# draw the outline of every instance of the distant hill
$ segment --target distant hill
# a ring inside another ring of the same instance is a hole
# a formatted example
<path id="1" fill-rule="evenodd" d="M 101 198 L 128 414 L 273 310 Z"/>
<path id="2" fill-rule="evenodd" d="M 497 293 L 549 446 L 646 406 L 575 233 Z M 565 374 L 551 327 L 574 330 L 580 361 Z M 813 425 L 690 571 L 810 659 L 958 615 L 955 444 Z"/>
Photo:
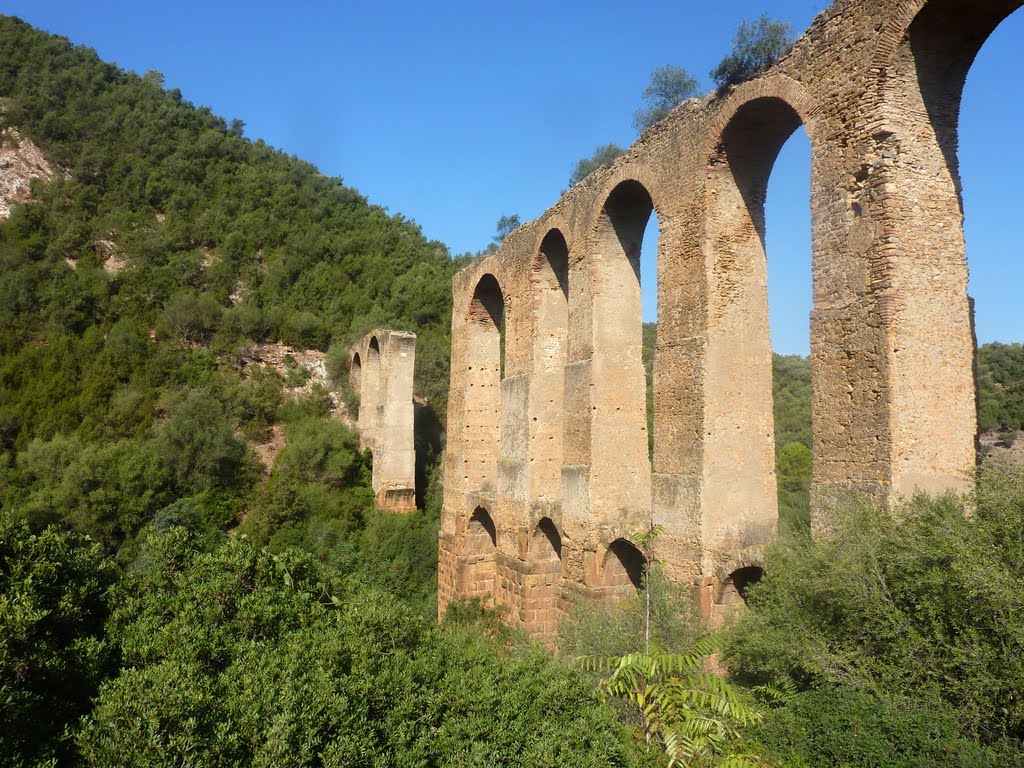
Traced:
<path id="1" fill-rule="evenodd" d="M 329 391 L 302 363 L 314 349 L 343 390 L 347 344 L 375 325 L 408 328 L 418 333 L 416 394 L 426 397 L 436 439 L 421 447 L 421 476 L 434 478 L 448 389 L 451 277 L 459 265 L 442 243 L 427 240 L 415 223 L 369 203 L 358 192 L 307 163 L 244 136 L 244 126 L 189 103 L 178 90 L 165 90 L 160 73 L 133 74 L 101 61 L 93 51 L 32 28 L 14 17 L 0 17 L 0 151 L 5 173 L 0 194 L 0 504 L 28 518 L 35 528 L 54 521 L 88 534 L 123 560 L 130 560 L 140 537 L 153 526 L 185 525 L 201 536 L 221 537 L 240 522 L 260 541 L 305 545 L 325 556 L 359 562 L 364 549 L 354 543 L 373 514 L 365 464 L 353 435 L 336 417 L 345 397 Z M 436 540 L 429 523 L 421 529 L 423 573 L 410 578 L 417 596 L 428 600 Z M 428 495 L 435 510 L 439 499 L 435 481 Z M 408 560 L 416 545 L 405 545 L 402 557 Z M 280 364 L 266 364 L 268 349 Z"/>

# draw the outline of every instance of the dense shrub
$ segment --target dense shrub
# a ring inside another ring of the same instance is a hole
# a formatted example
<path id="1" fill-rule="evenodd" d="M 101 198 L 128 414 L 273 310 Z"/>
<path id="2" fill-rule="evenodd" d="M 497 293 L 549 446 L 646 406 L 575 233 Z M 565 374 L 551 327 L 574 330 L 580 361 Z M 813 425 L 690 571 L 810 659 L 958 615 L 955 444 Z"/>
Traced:
<path id="1" fill-rule="evenodd" d="M 934 705 L 916 708 L 891 709 L 873 695 L 845 686 L 829 686 L 798 693 L 782 707 L 767 712 L 763 723 L 748 731 L 748 738 L 757 751 L 786 765 L 858 768 L 996 768 L 996 758 L 981 746 L 961 735 L 954 714 L 946 708 Z"/>
<path id="2" fill-rule="evenodd" d="M 121 639 L 125 667 L 120 676 L 103 686 L 95 707 L 76 739 L 86 764 L 154 766 L 192 764 L 251 765 L 441 765 L 635 765 L 629 740 L 589 684 L 536 649 L 514 647 L 503 652 L 472 629 L 436 626 L 417 618 L 385 594 L 365 589 L 351 590 L 331 579 L 309 559 L 293 555 L 275 557 L 238 538 L 209 555 L 193 550 L 178 530 L 148 544 L 136 574 L 121 585 L 108 632 Z"/>
<path id="3" fill-rule="evenodd" d="M 787 676 L 805 687 L 840 685 L 874 696 L 892 711 L 927 709 L 951 712 L 964 736 L 989 744 L 1024 738 L 1024 653 L 1024 594 L 1018 582 L 1024 566 L 1020 535 L 1024 506 L 1024 477 L 989 471 L 982 475 L 976 492 L 964 498 L 949 496 L 934 500 L 920 495 L 888 512 L 866 504 L 849 504 L 833 510 L 838 528 L 822 541 L 800 541 L 774 548 L 767 559 L 766 576 L 749 594 L 749 610 L 731 634 L 725 659 L 741 678 L 764 681 Z"/>
<path id="4" fill-rule="evenodd" d="M 103 633 L 108 609 L 107 593 L 116 575 L 112 563 L 103 557 L 97 546 L 77 536 L 50 528 L 35 536 L 24 522 L 5 512 L 0 512 L 0 723 L 0 755 L 6 766 L 37 765 L 49 759 L 65 760 L 71 755 L 63 734 L 86 710 L 101 680 L 111 669 L 111 645 Z"/>

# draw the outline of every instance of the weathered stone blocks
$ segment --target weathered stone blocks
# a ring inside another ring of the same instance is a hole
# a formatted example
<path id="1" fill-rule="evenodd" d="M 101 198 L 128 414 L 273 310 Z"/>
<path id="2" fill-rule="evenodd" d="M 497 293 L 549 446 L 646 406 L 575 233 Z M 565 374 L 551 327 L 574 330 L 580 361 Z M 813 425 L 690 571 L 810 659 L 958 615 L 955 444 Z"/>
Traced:
<path id="1" fill-rule="evenodd" d="M 887 500 L 919 490 L 962 488 L 974 458 L 973 347 L 955 146 L 960 94 L 969 65 L 986 37 L 1022 0 L 838 0 L 774 67 L 749 82 L 683 104 L 646 132 L 620 159 L 574 186 L 542 216 L 511 233 L 496 253 L 466 268 L 453 279 L 452 366 L 440 549 L 439 612 L 460 595 L 485 595 L 508 608 L 507 620 L 545 636 L 572 599 L 610 599 L 635 586 L 636 535 L 656 523 L 664 528 L 655 548 L 669 578 L 687 584 L 712 622 L 735 604 L 758 573 L 777 520 L 764 235 L 766 186 L 778 151 L 792 132 L 803 125 L 811 142 L 812 269 L 814 306 L 810 320 L 814 457 L 812 528 L 826 530 L 830 497 L 851 490 Z M 640 345 L 639 264 L 643 227 L 653 213 L 658 225 L 658 332 L 654 367 L 654 456 L 649 461 Z M 482 498 L 495 529 L 496 584 L 458 564 L 480 546 L 465 534 Z M 561 545 L 547 570 L 537 571 L 534 544 L 542 520 L 554 526 Z"/>

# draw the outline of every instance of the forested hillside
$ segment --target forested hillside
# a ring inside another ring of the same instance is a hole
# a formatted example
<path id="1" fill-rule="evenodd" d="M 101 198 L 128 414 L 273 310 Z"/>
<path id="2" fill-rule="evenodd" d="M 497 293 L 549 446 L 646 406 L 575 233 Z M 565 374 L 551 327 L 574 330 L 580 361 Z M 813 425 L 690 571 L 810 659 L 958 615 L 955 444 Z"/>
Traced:
<path id="1" fill-rule="evenodd" d="M 415 224 L 369 204 L 358 193 L 304 162 L 242 137 L 242 126 L 195 107 L 175 91 L 164 91 L 159 73 L 129 74 L 99 60 L 94 53 L 5 17 L 0 20 L 0 124 L 38 145 L 57 172 L 50 183 L 35 183 L 32 201 L 16 206 L 0 233 L 0 412 L 0 499 L 38 525 L 59 521 L 94 537 L 110 552 L 130 558 L 134 540 L 148 524 L 184 523 L 215 538 L 241 518 L 265 541 L 281 535 L 295 543 L 319 518 L 320 540 L 361 529 L 371 511 L 364 466 L 351 433 L 328 416 L 332 394 L 314 387 L 294 398 L 305 371 L 275 372 L 249 355 L 256 341 L 324 350 L 337 378 L 344 379 L 344 347 L 365 330 L 378 325 L 412 328 L 419 334 L 417 390 L 443 422 L 447 390 L 451 275 L 457 266 L 441 243 L 427 241 Z M 267 439 L 274 425 L 285 432 L 286 446 L 266 483 L 252 447 Z M 420 451 L 427 464 L 437 459 L 437 442 Z"/>
<path id="2" fill-rule="evenodd" d="M 538 754 L 566 765 L 635 764 L 639 749 L 587 681 L 514 637 L 497 644 L 473 626 L 435 625 L 437 486 L 430 485 L 425 510 L 402 518 L 374 511 L 367 456 L 346 424 L 354 404 L 344 385 L 347 343 L 375 325 L 411 328 L 419 334 L 416 393 L 426 398 L 435 440 L 419 447 L 430 476 L 447 397 L 451 275 L 459 263 L 408 220 L 390 214 L 308 164 L 243 137 L 242 126 L 193 106 L 152 72 L 141 78 L 12 18 L 0 18 L 0 125 L 4 142 L 32 142 L 56 171 L 0 224 L 0 698 L 0 763 L 7 765 L 317 765 L 538 764 Z M 331 386 L 311 382 L 310 349 L 325 351 Z"/>
<path id="3" fill-rule="evenodd" d="M 436 622 L 438 461 L 447 395 L 451 274 L 461 263 L 402 216 L 391 215 L 308 164 L 244 137 L 244 126 L 192 105 L 153 72 L 140 77 L 100 61 L 93 52 L 0 16 L 0 147 L 32 142 L 52 169 L 0 225 L 0 765 L 23 766 L 649 766 L 680 764 L 737 768 L 1023 765 L 1021 530 L 1024 484 L 1017 475 L 983 475 L 971 498 L 917 499 L 892 512 L 859 502 L 840 512 L 840 535 L 817 543 L 802 534 L 780 537 L 733 630 L 711 636 L 694 616 L 686 585 L 665 584 L 655 558 L 644 560 L 644 589 L 619 603 L 574 604 L 560 629 L 560 654 L 506 629 L 499 613 L 473 602 L 454 604 L 443 622 Z M 369 458 L 349 425 L 356 405 L 344 382 L 347 343 L 379 324 L 418 333 L 416 393 L 427 399 L 419 470 L 428 481 L 419 512 L 401 517 L 374 510 Z M 810 464 L 810 370 L 806 358 L 774 358 L 780 509 L 787 531 L 805 530 Z M 992 344 L 978 352 L 982 424 L 1010 435 L 1024 425 L 1024 347 Z M 714 650 L 732 666 L 733 681 L 704 671 Z M 644 326 L 645 360 L 650 382 L 655 326 Z M 659 533 L 631 532 L 647 548 Z"/>

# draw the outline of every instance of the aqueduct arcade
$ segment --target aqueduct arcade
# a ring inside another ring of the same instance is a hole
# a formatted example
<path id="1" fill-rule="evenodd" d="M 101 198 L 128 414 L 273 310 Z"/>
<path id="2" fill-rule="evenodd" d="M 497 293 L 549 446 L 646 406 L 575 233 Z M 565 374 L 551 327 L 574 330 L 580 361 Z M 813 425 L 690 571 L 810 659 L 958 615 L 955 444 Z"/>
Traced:
<path id="1" fill-rule="evenodd" d="M 664 527 L 655 549 L 670 579 L 689 584 L 705 614 L 740 595 L 760 566 L 764 546 L 776 529 L 777 509 L 766 283 L 764 202 L 769 173 L 782 144 L 802 124 L 811 143 L 813 453 L 812 530 L 826 529 L 830 497 L 850 489 L 882 499 L 962 487 L 975 460 L 974 353 L 956 149 L 960 96 L 968 69 L 985 39 L 1023 0 L 837 0 L 772 69 L 739 86 L 686 102 L 642 135 L 623 157 L 568 190 L 545 214 L 511 233 L 498 251 L 455 275 L 444 505 L 440 534 L 439 611 L 461 596 L 481 596 L 508 608 L 507 618 L 537 634 L 551 633 L 557 616 L 573 598 L 611 596 L 637 587 L 642 557 L 633 537 L 653 525 Z M 658 330 L 654 367 L 653 461 L 649 461 L 639 291 L 640 240 L 649 217 L 658 221 Z"/>

